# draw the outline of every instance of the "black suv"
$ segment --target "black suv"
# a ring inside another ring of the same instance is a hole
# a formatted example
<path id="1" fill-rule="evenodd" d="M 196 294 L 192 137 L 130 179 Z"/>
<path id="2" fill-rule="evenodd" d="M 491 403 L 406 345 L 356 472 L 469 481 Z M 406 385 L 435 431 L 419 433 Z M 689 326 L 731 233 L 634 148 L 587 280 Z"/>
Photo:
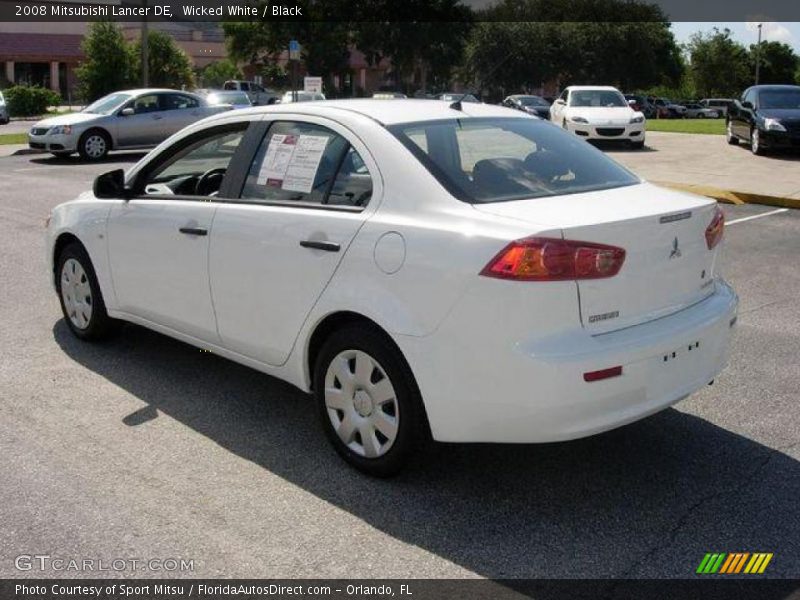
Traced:
<path id="1" fill-rule="evenodd" d="M 769 149 L 800 149 L 800 86 L 788 85 L 760 85 L 748 88 L 742 95 L 741 100 L 735 100 L 729 107 L 726 120 L 726 136 L 729 144 L 736 145 L 741 141 L 749 142 L 753 154 L 762 154 Z"/>

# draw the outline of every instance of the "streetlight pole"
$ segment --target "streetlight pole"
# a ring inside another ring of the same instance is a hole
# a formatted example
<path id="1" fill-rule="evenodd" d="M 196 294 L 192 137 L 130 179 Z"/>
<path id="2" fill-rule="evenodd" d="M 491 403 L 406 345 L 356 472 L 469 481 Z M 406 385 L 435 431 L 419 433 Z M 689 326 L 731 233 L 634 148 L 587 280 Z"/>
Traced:
<path id="1" fill-rule="evenodd" d="M 145 88 L 149 87 L 149 38 L 147 17 L 145 11 L 145 16 L 143 16 L 141 24 L 141 54 L 142 76 L 142 87 Z M 146 8 L 147 6 L 147 0 L 142 0 L 142 6 Z"/>
<path id="2" fill-rule="evenodd" d="M 760 73 L 760 63 L 761 45 L 762 27 L 762 23 L 758 23 L 758 41 L 756 51 L 756 60 L 755 81 L 755 85 L 759 85 Z"/>

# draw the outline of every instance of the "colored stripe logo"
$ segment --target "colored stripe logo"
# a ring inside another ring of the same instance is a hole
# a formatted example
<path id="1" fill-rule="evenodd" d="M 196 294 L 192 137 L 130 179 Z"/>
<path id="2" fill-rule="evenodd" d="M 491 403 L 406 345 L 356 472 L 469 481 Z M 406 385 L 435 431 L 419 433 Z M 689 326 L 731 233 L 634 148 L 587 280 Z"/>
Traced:
<path id="1" fill-rule="evenodd" d="M 766 568 L 772 559 L 774 553 L 751 553 L 743 552 L 741 553 L 706 553 L 696 570 L 696 574 L 763 574 Z"/>

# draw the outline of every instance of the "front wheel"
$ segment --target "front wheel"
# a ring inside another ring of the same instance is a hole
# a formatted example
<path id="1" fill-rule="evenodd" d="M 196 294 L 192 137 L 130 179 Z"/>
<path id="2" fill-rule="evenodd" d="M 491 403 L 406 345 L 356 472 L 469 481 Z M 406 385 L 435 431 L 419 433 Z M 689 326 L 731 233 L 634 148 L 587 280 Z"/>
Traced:
<path id="1" fill-rule="evenodd" d="M 643 149 L 645 144 L 644 140 L 640 141 L 631 142 L 630 145 L 631 149 L 639 150 Z"/>
<path id="2" fill-rule="evenodd" d="M 751 129 L 751 133 L 750 137 L 751 141 L 751 150 L 752 154 L 757 155 L 764 155 L 764 149 L 760 140 L 760 133 L 759 128 L 755 127 Z"/>
<path id="3" fill-rule="evenodd" d="M 90 130 L 82 135 L 79 141 L 78 150 L 81 156 L 85 160 L 97 161 L 106 157 L 110 149 L 110 140 L 107 134 L 99 130 Z"/>
<path id="4" fill-rule="evenodd" d="M 739 139 L 733 134 L 732 123 L 729 119 L 726 125 L 726 139 L 728 144 L 733 145 L 739 145 Z"/>
<path id="5" fill-rule="evenodd" d="M 87 340 L 101 339 L 108 336 L 116 328 L 117 322 L 108 316 L 102 296 L 91 261 L 84 248 L 79 243 L 71 243 L 64 248 L 59 255 L 56 270 L 56 286 L 64 318 L 71 331 L 76 337 Z"/>
<path id="6" fill-rule="evenodd" d="M 319 351 L 314 371 L 314 392 L 323 429 L 336 450 L 346 461 L 360 470 L 373 476 L 388 477 L 400 471 L 427 438 L 427 426 L 421 399 L 414 377 L 398 348 L 378 328 L 359 324 L 345 327 L 331 335 Z"/>

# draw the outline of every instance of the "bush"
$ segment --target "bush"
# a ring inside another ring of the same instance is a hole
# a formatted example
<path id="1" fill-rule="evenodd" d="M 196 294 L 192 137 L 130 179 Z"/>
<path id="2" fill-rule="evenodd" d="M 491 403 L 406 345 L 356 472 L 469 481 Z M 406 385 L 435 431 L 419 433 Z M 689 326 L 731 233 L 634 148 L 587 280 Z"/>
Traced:
<path id="1" fill-rule="evenodd" d="M 9 112 L 11 116 L 35 116 L 45 114 L 49 107 L 55 105 L 59 105 L 61 101 L 60 95 L 51 90 L 36 86 L 14 86 L 4 90 L 4 94 L 8 107 Z"/>

